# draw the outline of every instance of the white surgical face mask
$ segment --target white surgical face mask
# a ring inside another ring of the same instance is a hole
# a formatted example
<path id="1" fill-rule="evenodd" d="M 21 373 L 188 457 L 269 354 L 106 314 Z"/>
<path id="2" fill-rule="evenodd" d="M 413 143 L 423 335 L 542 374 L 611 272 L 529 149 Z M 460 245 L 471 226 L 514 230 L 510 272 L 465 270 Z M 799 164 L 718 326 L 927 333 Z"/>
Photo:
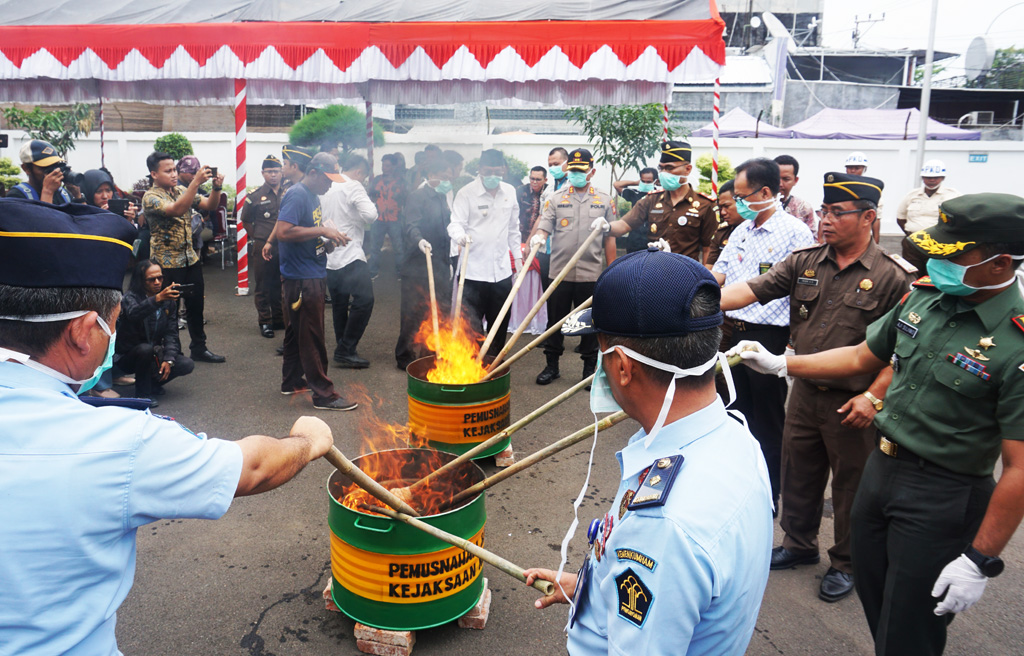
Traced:
<path id="1" fill-rule="evenodd" d="M 107 350 L 104 360 L 95 370 L 90 378 L 82 380 L 73 379 L 53 369 L 31 359 L 31 356 L 13 350 L 0 348 L 0 360 L 13 360 L 48 375 L 69 385 L 77 386 L 76 394 L 82 394 L 93 388 L 103 374 L 111 368 L 116 339 L 116 331 L 112 331 L 107 323 L 97 315 L 97 321 L 102 330 L 108 335 L 108 343 Z M 0 316 L 0 319 L 41 323 L 63 321 L 85 316 L 91 311 L 84 310 L 58 314 L 23 316 Z"/>

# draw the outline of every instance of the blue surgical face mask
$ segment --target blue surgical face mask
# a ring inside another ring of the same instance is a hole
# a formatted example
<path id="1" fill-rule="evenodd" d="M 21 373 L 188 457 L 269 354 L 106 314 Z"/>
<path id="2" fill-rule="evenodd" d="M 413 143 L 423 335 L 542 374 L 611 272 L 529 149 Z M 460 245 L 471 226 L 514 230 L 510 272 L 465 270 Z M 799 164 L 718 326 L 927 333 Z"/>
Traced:
<path id="1" fill-rule="evenodd" d="M 482 182 L 486 189 L 491 190 L 498 188 L 502 179 L 501 176 L 495 175 L 490 176 L 481 176 Z"/>
<path id="2" fill-rule="evenodd" d="M 745 220 L 752 221 L 758 217 L 759 213 L 776 202 L 774 198 L 763 201 L 759 201 L 752 203 L 748 203 L 745 198 L 738 198 L 735 202 L 738 214 Z"/>
<path id="3" fill-rule="evenodd" d="M 101 317 L 97 316 L 97 322 L 108 338 L 108 345 L 104 360 L 95 370 L 90 378 L 83 380 L 75 380 L 40 363 L 33 361 L 30 356 L 12 350 L 0 348 L 0 359 L 12 359 L 48 375 L 69 385 L 78 385 L 77 394 L 81 395 L 93 388 L 103 374 L 112 367 L 113 357 L 116 340 L 116 332 L 112 332 L 109 326 Z M 60 314 L 25 316 L 2 316 L 0 319 L 23 321 L 38 323 L 52 322 L 69 320 L 86 315 L 90 311 L 76 311 Z"/>
<path id="4" fill-rule="evenodd" d="M 590 396 L 590 405 L 592 413 L 606 413 L 620 411 L 621 407 L 613 397 L 608 379 L 603 367 L 603 354 L 611 351 L 611 348 L 607 351 L 599 351 L 596 366 L 595 376 L 592 382 Z"/>
<path id="5" fill-rule="evenodd" d="M 653 191 L 654 187 L 654 183 L 652 182 L 648 183 L 644 182 L 640 182 L 638 185 L 638 191 L 644 193 L 648 193 Z"/>
<path id="6" fill-rule="evenodd" d="M 447 180 L 443 180 L 435 187 L 435 191 L 440 194 L 445 194 L 452 190 L 452 183 Z"/>
<path id="7" fill-rule="evenodd" d="M 553 166 L 548 169 L 550 173 L 556 180 L 560 180 L 566 176 L 566 171 L 563 170 L 560 165 L 556 166 Z"/>
<path id="8" fill-rule="evenodd" d="M 659 171 L 659 181 L 664 189 L 668 191 L 674 191 L 680 188 L 685 180 L 683 176 L 672 174 L 665 171 Z"/>
<path id="9" fill-rule="evenodd" d="M 1012 284 L 1016 281 L 1015 277 L 1001 284 L 979 287 L 970 286 L 963 282 L 967 272 L 971 268 L 985 264 L 1001 255 L 997 254 L 981 262 L 971 265 L 959 265 L 949 260 L 935 259 L 928 259 L 926 265 L 927 271 L 932 281 L 940 292 L 955 296 L 968 296 L 978 291 L 1004 288 Z M 1014 259 L 1024 259 L 1024 256 L 1010 256 Z"/>
<path id="10" fill-rule="evenodd" d="M 568 174 L 568 181 L 571 186 L 578 189 L 586 187 L 588 184 L 588 173 L 579 171 L 570 171 Z"/>

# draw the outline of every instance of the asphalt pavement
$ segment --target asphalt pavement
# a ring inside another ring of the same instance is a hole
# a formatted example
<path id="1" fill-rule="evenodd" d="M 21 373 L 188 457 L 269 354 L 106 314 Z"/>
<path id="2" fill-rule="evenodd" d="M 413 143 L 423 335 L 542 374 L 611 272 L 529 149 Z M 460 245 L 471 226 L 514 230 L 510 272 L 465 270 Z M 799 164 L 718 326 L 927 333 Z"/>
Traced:
<path id="1" fill-rule="evenodd" d="M 135 584 L 118 614 L 117 635 L 121 651 L 134 656 L 185 654 L 231 656 L 357 654 L 351 618 L 325 610 L 321 593 L 330 578 L 327 479 L 333 469 L 325 460 L 309 464 L 294 480 L 267 494 L 237 499 L 221 520 L 163 520 L 139 529 Z M 284 332 L 269 340 L 259 334 L 252 297 L 235 296 L 236 273 L 212 260 L 205 268 L 209 349 L 228 358 L 225 364 L 197 363 L 194 374 L 169 384 L 157 412 L 213 437 L 235 440 L 253 433 L 284 437 L 297 417 L 307 413 L 323 418 L 332 427 L 336 445 L 350 458 L 362 452 L 360 422 L 371 411 L 384 421 L 401 424 L 407 420 L 406 374 L 395 367 L 394 348 L 399 322 L 399 292 L 390 253 L 385 253 L 381 276 L 375 282 L 376 307 L 358 352 L 373 363 L 367 370 L 342 370 L 332 365 L 330 375 L 341 392 L 369 400 L 353 413 L 315 411 L 308 397 L 280 395 L 281 358 L 274 354 Z M 572 504 L 585 478 L 592 441 L 586 440 L 493 487 L 487 494 L 486 547 L 521 566 L 558 567 L 560 541 L 573 516 Z M 771 574 L 748 655 L 872 654 L 871 640 L 856 595 L 831 605 L 817 599 L 818 586 L 829 565 L 824 552 L 832 543 L 831 503 L 827 500 L 821 534 L 822 564 Z M 455 623 L 417 632 L 414 654 L 563 655 L 566 605 L 538 611 L 532 605 L 536 592 L 490 566 L 483 567 L 493 594 L 489 620 L 484 630 L 460 629 Z M 991 582 L 980 604 L 956 619 L 950 630 L 947 654 L 1018 654 L 1024 652 L 1020 635 L 1023 540 L 1018 536 L 1004 554 L 1006 573 Z M 538 349 L 512 367 L 512 420 L 520 418 L 581 379 L 582 365 L 570 339 L 561 362 L 562 378 L 543 388 L 532 382 L 545 363 Z M 610 507 L 617 488 L 618 469 L 614 454 L 638 427 L 629 420 L 598 435 L 590 486 L 580 512 L 581 531 Z M 520 458 L 594 421 L 585 393 L 576 396 L 514 435 L 512 445 Z M 586 542 L 579 532 L 570 551 L 568 570 L 578 568 Z M 488 474 L 497 471 L 491 458 L 479 462 Z M 333 334 L 328 309 L 327 334 Z M 187 330 L 180 333 L 187 349 Z M 776 544 L 782 539 L 776 523 Z"/>

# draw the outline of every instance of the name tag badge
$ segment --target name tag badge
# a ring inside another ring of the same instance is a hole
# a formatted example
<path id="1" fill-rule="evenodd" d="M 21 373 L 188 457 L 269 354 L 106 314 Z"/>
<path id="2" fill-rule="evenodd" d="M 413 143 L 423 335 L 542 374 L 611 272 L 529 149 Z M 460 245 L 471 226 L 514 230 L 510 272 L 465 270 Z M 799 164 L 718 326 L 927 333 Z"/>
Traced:
<path id="1" fill-rule="evenodd" d="M 911 338 L 915 338 L 918 332 L 918 328 L 910 323 L 902 319 L 899 319 L 896 326 L 897 330 L 907 335 Z"/>
<path id="2" fill-rule="evenodd" d="M 772 265 L 772 262 L 760 262 L 758 266 L 759 270 L 759 274 L 762 275 L 768 272 Z"/>
<path id="3" fill-rule="evenodd" d="M 819 280 L 814 278 L 798 277 L 797 284 L 813 286 L 819 286 Z"/>
<path id="4" fill-rule="evenodd" d="M 664 213 L 664 210 L 660 209 L 655 209 L 657 210 L 652 210 L 648 213 L 653 214 L 660 214 Z"/>

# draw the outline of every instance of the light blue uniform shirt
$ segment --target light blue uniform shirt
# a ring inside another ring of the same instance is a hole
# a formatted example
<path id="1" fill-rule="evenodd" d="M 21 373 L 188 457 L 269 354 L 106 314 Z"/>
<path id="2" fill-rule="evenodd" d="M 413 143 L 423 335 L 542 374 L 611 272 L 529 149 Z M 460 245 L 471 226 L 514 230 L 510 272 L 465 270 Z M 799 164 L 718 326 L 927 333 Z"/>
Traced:
<path id="1" fill-rule="evenodd" d="M 600 563 L 591 558 L 592 571 L 586 590 L 586 599 L 568 635 L 568 649 L 571 655 L 610 654 L 656 656 L 689 654 L 742 655 L 751 639 L 768 576 L 773 534 L 771 495 L 761 449 L 745 427 L 727 416 L 720 397 L 714 403 L 661 429 L 648 449 L 644 446 L 642 429 L 617 456 L 623 476 L 611 511 L 615 521 Z M 637 491 L 639 475 L 649 466 L 648 480 L 660 472 L 655 463 L 661 458 L 680 454 L 685 458 L 664 505 L 630 510 L 619 520 L 619 504 L 626 490 Z"/>
<path id="2" fill-rule="evenodd" d="M 0 361 L 0 627 L 0 654 L 109 656 L 119 654 L 115 638 L 116 611 L 132 587 L 136 558 L 136 530 L 142 525 L 164 518 L 218 518 L 228 510 L 241 475 L 242 451 L 234 442 L 197 437 L 174 422 L 124 408 L 94 408 L 78 400 L 66 384 L 21 364 Z"/>

